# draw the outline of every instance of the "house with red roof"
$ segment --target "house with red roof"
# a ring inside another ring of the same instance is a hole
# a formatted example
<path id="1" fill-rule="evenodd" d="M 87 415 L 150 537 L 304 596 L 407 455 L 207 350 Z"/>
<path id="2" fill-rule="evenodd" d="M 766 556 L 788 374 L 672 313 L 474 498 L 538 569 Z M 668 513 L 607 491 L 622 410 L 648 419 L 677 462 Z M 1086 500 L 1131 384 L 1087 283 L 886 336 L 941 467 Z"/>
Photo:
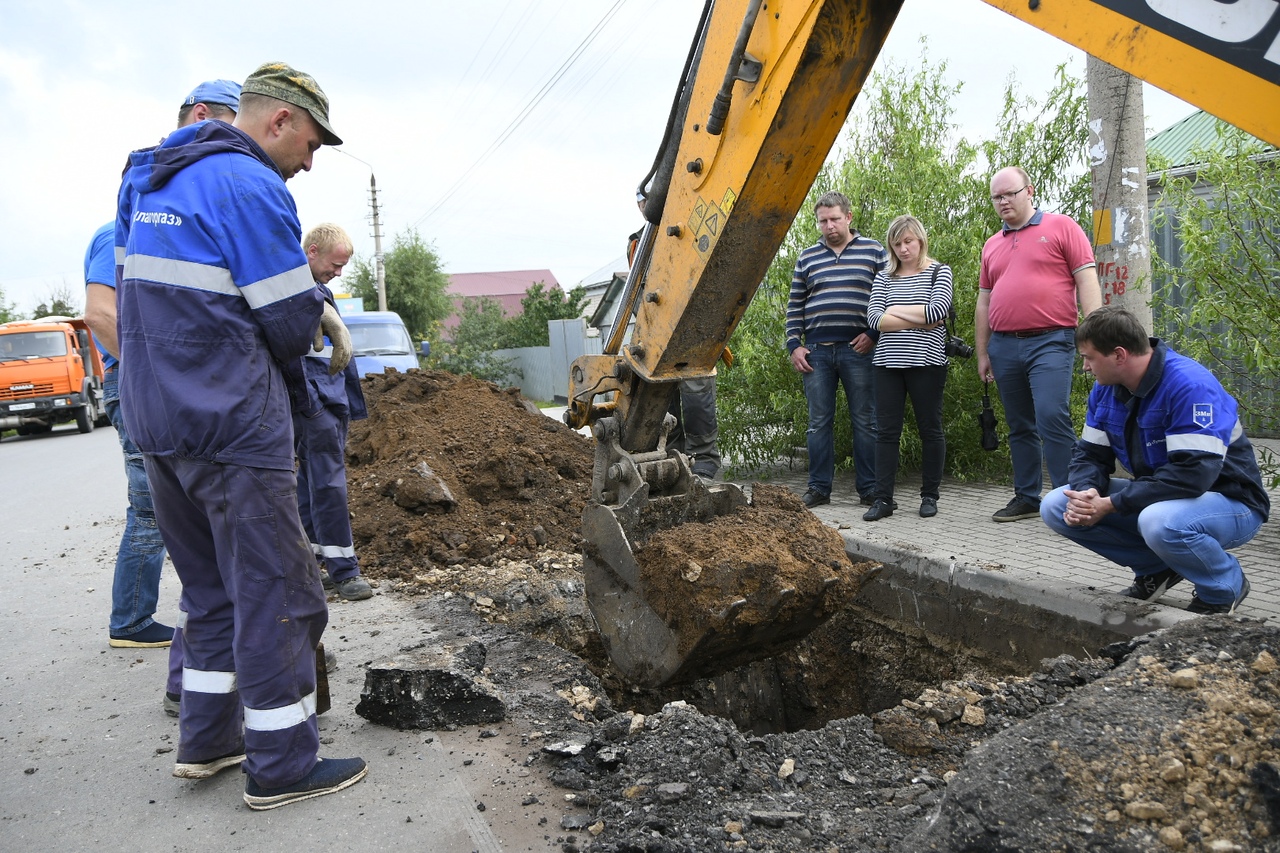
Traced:
<path id="1" fill-rule="evenodd" d="M 547 291 L 562 289 L 554 274 L 548 269 L 534 269 L 487 272 L 459 273 L 450 275 L 450 283 L 447 291 L 454 303 L 454 313 L 443 322 L 445 337 L 450 337 L 452 330 L 458 325 L 463 298 L 487 297 L 498 303 L 507 317 L 518 316 L 523 312 L 521 302 L 530 287 L 541 282 Z"/>

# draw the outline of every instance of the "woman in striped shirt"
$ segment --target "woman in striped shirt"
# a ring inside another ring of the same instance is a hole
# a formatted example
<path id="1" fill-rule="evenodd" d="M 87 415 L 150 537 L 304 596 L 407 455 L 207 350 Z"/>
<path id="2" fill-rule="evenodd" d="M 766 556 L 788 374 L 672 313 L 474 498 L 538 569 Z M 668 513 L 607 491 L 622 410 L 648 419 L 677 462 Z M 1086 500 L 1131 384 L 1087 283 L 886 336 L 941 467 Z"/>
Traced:
<path id="1" fill-rule="evenodd" d="M 945 460 L 945 440 L 942 423 L 943 393 L 947 375 L 946 334 L 944 322 L 952 306 L 952 277 L 950 268 L 928 256 L 928 237 L 922 224 L 912 215 L 897 216 L 888 229 L 886 244 L 891 249 L 887 269 L 876 276 L 867 312 L 868 324 L 880 332 L 873 361 L 877 424 L 875 467 L 876 475 L 876 500 L 862 518 L 869 522 L 891 516 L 896 506 L 893 496 L 898 467 L 906 398 L 910 396 L 921 441 L 923 454 L 920 517 L 934 517 Z"/>

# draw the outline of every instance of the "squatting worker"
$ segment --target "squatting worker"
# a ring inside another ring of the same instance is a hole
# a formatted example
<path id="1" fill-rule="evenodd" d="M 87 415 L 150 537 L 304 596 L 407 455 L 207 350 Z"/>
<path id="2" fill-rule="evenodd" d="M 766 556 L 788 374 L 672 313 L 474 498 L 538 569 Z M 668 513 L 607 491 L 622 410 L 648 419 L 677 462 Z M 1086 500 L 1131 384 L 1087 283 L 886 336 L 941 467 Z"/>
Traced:
<path id="1" fill-rule="evenodd" d="M 293 408 L 299 511 L 314 554 L 322 564 L 321 577 L 326 589 L 334 589 L 342 599 L 352 601 L 369 599 L 374 594 L 369 582 L 361 576 L 353 541 L 348 500 L 345 448 L 350 420 L 366 418 L 367 411 L 354 358 L 342 370 L 332 371 L 328 351 L 308 352 L 300 362 L 306 380 L 303 396 L 296 400 Z M 324 222 L 311 229 L 302 242 L 313 279 L 326 298 L 333 299 L 328 284 L 341 273 L 355 251 L 350 237 L 340 225 Z"/>
<path id="2" fill-rule="evenodd" d="M 1076 336 L 1086 372 L 1095 376 L 1082 435 L 1073 452 L 1068 485 L 1046 495 L 1041 514 L 1048 527 L 1107 559 L 1132 569 L 1136 579 L 1123 595 L 1151 602 L 1184 578 L 1195 586 L 1188 610 L 1199 614 L 1232 613 L 1250 591 L 1238 559 L 1228 551 L 1249 542 L 1268 518 L 1270 505 L 1252 446 L 1238 418 L 1236 402 L 1209 370 L 1151 337 L 1132 313 L 1113 306 L 1091 313 L 1080 325 Z M 1130 480 L 1113 476 L 1117 462 L 1132 474 Z"/>
<path id="3" fill-rule="evenodd" d="M 792 365 L 802 376 L 809 414 L 807 437 L 809 476 L 803 502 L 811 507 L 828 503 L 835 475 L 834 426 L 837 385 L 843 385 L 851 418 L 856 489 L 863 505 L 873 505 L 875 490 L 875 421 L 872 362 L 877 333 L 870 328 L 866 315 L 874 278 L 889 264 L 886 247 L 851 228 L 850 201 L 840 192 L 823 193 L 815 205 L 815 215 L 822 240 L 801 252 L 794 270 L 787 309 L 786 340 Z"/>
<path id="4" fill-rule="evenodd" d="M 328 100 L 314 79 L 279 62 L 258 67 L 245 81 L 234 126 L 211 120 L 174 131 L 156 148 L 133 152 L 121 189 L 116 232 L 122 408 L 129 433 L 142 451 L 162 533 L 183 586 L 183 609 L 188 613 L 176 776 L 201 779 L 242 761 L 247 775 L 244 798 L 251 808 L 265 809 L 344 789 L 366 775 L 363 759 L 319 760 L 314 650 L 328 619 L 324 594 L 297 508 L 289 396 L 300 391 L 301 371 L 290 371 L 322 329 L 331 336 L 346 335 L 336 312 L 315 286 L 300 242 L 302 230 L 285 180 L 307 169 L 320 145 L 341 143 L 328 123 Z"/>
<path id="5" fill-rule="evenodd" d="M 1003 222 L 1002 229 L 985 243 L 981 258 L 979 289 L 975 312 L 975 346 L 979 375 L 984 383 L 996 382 L 1008 425 L 1015 494 L 1006 506 L 992 514 L 993 521 L 1010 522 L 1038 516 L 1043 481 L 1042 460 L 1054 488 L 1065 484 L 1075 436 L 1069 407 L 1075 359 L 1074 331 L 1081 315 L 1086 316 L 1102 304 L 1093 251 L 1087 236 L 1071 217 L 1039 211 L 1034 202 L 1035 188 L 1026 172 L 1017 166 L 999 170 L 990 181 L 992 203 Z"/>

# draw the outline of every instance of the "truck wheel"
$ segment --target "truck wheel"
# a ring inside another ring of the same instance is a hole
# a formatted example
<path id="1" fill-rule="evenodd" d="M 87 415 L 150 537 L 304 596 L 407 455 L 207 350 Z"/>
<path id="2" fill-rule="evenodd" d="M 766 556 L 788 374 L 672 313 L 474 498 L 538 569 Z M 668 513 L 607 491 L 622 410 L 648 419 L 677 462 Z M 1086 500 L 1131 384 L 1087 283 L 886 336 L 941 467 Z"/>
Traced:
<path id="1" fill-rule="evenodd" d="M 80 433 L 90 433 L 94 428 L 95 415 L 90 404 L 86 404 L 76 410 L 76 421 L 78 429 Z"/>

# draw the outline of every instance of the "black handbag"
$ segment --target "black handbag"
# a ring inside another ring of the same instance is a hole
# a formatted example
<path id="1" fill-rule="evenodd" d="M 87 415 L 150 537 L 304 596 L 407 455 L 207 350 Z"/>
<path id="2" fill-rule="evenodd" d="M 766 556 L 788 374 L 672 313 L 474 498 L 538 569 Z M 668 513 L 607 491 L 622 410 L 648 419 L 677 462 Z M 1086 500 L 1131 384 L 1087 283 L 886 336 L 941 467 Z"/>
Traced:
<path id="1" fill-rule="evenodd" d="M 980 447 L 986 451 L 996 451 L 999 447 L 999 439 L 996 429 L 996 419 L 990 403 L 989 392 L 989 386 L 984 383 L 984 391 L 982 401 L 982 408 L 977 417 L 981 434 Z"/>

